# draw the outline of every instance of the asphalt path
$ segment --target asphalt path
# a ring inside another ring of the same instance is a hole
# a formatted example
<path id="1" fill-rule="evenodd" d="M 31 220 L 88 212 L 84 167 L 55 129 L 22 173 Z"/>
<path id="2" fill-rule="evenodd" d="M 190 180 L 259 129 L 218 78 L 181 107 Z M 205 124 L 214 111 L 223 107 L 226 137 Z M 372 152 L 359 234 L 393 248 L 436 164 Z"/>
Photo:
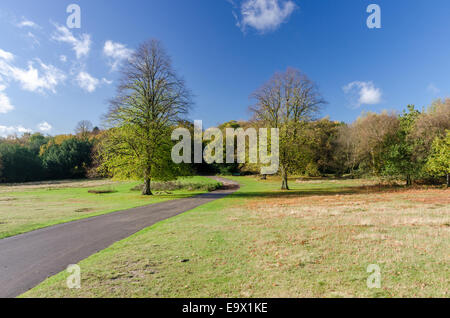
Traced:
<path id="1" fill-rule="evenodd" d="M 84 219 L 45 228 L 0 240 L 0 298 L 8 298 L 18 296 L 37 285 L 47 278 L 64 270 L 71 264 L 75 264 L 93 254 L 106 248 L 112 244 L 158 222 L 190 210 L 206 203 L 220 199 L 236 191 L 239 187 L 237 183 L 223 178 L 211 177 L 225 184 L 222 189 L 193 197 L 168 201 Z"/>

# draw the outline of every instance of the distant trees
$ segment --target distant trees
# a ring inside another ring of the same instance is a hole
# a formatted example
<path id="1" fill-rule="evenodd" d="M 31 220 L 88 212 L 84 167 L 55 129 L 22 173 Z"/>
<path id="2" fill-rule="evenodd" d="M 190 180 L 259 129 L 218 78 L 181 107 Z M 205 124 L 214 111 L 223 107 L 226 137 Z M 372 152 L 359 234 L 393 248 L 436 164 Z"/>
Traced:
<path id="1" fill-rule="evenodd" d="M 288 174 L 295 172 L 307 162 L 301 149 L 307 141 L 302 131 L 304 132 L 305 124 L 316 116 L 320 108 L 325 102 L 314 83 L 304 74 L 297 70 L 289 67 L 284 73 L 277 73 L 266 83 L 260 88 L 253 93 L 252 97 L 256 100 L 256 104 L 251 108 L 255 120 L 261 122 L 266 128 L 278 128 L 280 136 L 280 146 L 279 144 L 280 156 L 279 160 L 280 166 L 280 172 L 282 179 L 282 184 L 281 188 L 284 190 L 289 190 L 288 179 Z"/>
<path id="2" fill-rule="evenodd" d="M 41 160 L 40 160 L 38 155 L 27 147 L 21 146 L 20 144 L 4 143 L 0 143 L 0 154 L 2 166 L 1 165 L 2 170 L 0 176 L 1 182 L 23 182 L 41 180 L 44 176 Z"/>
<path id="3" fill-rule="evenodd" d="M 354 139 L 355 146 L 351 149 L 356 152 L 353 155 L 359 163 L 359 168 L 367 172 L 380 177 L 383 166 L 383 156 L 385 140 L 392 138 L 395 134 L 399 124 L 398 117 L 393 113 L 384 112 L 380 114 L 372 113 L 367 113 L 357 119 L 349 128 L 355 131 L 351 135 Z"/>
<path id="4" fill-rule="evenodd" d="M 384 112 L 380 114 L 369 112 L 359 117 L 356 121 L 349 125 L 341 125 L 337 131 L 335 156 L 336 164 L 341 165 L 337 170 L 338 174 L 349 173 L 353 175 L 360 174 L 369 174 L 377 176 L 381 176 L 384 164 L 383 161 L 386 140 L 391 140 L 396 133 L 399 125 L 398 116 L 393 113 Z"/>
<path id="5" fill-rule="evenodd" d="M 60 144 L 53 144 L 44 151 L 42 155 L 42 163 L 48 179 L 54 179 L 77 178 L 82 178 L 86 176 L 86 173 L 92 162 L 91 154 L 92 146 L 93 146 L 91 142 L 85 139 L 73 138 L 65 140 Z"/>
<path id="6" fill-rule="evenodd" d="M 6 139 L 0 140 L 0 182 L 23 182 L 40 180 L 45 178 L 45 173 L 43 170 L 41 160 L 39 156 L 40 148 L 43 144 L 47 143 L 50 138 L 37 133 L 35 134 L 25 133 L 21 138 L 15 137 L 10 137 Z"/>
<path id="7" fill-rule="evenodd" d="M 72 135 L 61 135 L 53 137 L 44 136 L 39 133 L 35 134 L 25 134 L 21 137 L 11 137 L 4 139 L 0 139 L 0 182 L 12 183 L 19 182 L 37 181 L 50 179 L 81 178 L 86 177 L 86 171 L 91 166 L 91 150 L 96 141 L 85 139 L 81 139 Z"/>
<path id="8" fill-rule="evenodd" d="M 187 128 L 193 135 L 195 126 L 185 118 L 191 105 L 191 95 L 184 82 L 173 70 L 170 59 L 158 41 L 152 40 L 141 45 L 122 70 L 122 79 L 106 117 L 107 129 L 93 128 L 89 121 L 79 121 L 74 134 L 51 136 L 27 133 L 20 136 L 0 137 L 0 182 L 22 182 L 55 179 L 95 177 L 112 177 L 144 180 L 143 195 L 151 195 L 151 179 L 167 180 L 191 173 L 210 174 L 258 173 L 263 164 L 245 162 L 222 164 L 174 164 L 171 158 L 171 150 L 175 143 L 170 138 L 173 129 L 179 127 Z M 384 111 L 380 113 L 366 112 L 350 124 L 332 121 L 327 118 L 316 119 L 319 110 L 325 102 L 314 83 L 300 71 L 291 68 L 283 73 L 277 73 L 252 95 L 256 103 L 250 108 L 254 117 L 249 121 L 229 121 L 218 126 L 226 137 L 226 128 L 278 128 L 280 139 L 279 173 L 282 180 L 281 189 L 289 190 L 288 176 L 294 174 L 312 177 L 327 175 L 361 177 L 367 176 L 395 180 L 403 180 L 409 185 L 419 182 L 441 182 L 445 176 L 450 187 L 450 99 L 435 101 L 428 109 L 419 110 L 411 104 L 400 114 Z M 233 134 L 235 155 L 238 151 L 237 136 Z M 250 146 L 246 143 L 246 160 L 250 154 Z M 207 146 L 210 141 L 205 139 L 202 146 Z M 226 154 L 225 143 L 222 151 Z M 272 146 L 269 138 L 267 145 Z"/>
<path id="9" fill-rule="evenodd" d="M 327 118 L 323 118 L 323 119 L 312 121 L 307 125 L 308 148 L 311 155 L 310 160 L 306 168 L 305 174 L 312 177 L 324 174 L 334 174 L 339 175 L 343 165 L 342 166 L 341 158 L 337 158 L 338 154 L 338 143 L 337 138 L 340 130 L 344 125 L 343 123 L 331 121 Z"/>
<path id="10" fill-rule="evenodd" d="M 334 175 L 341 176 L 345 174 L 349 174 L 353 177 L 355 176 L 359 168 L 360 158 L 358 146 L 358 140 L 359 138 L 357 130 L 352 126 L 344 123 L 338 128 L 335 139 L 336 147 L 334 153 L 335 164 L 339 167 L 335 170 Z"/>
<path id="11" fill-rule="evenodd" d="M 83 120 L 79 122 L 78 123 L 75 129 L 76 136 L 77 135 L 81 137 L 84 138 L 88 137 L 91 132 L 92 134 L 93 128 L 93 126 L 91 122 L 87 120 Z"/>
<path id="12" fill-rule="evenodd" d="M 141 45 L 123 67 L 121 82 L 117 90 L 117 97 L 111 101 L 111 106 L 107 116 L 107 123 L 112 127 L 107 133 L 101 152 L 104 165 L 111 174 L 117 177 L 138 178 L 144 180 L 143 195 L 151 195 L 151 178 L 165 179 L 174 177 L 179 173 L 178 168 L 170 159 L 172 143 L 171 138 L 171 130 L 188 113 L 191 103 L 191 95 L 184 82 L 174 71 L 169 57 L 159 41 L 151 40 Z"/>
<path id="13" fill-rule="evenodd" d="M 407 185 L 411 185 L 415 180 L 436 177 L 438 173 L 444 176 L 445 164 L 443 170 L 435 169 L 430 162 L 436 163 L 440 160 L 430 160 L 434 153 L 435 158 L 443 158 L 436 149 L 437 139 L 441 141 L 445 139 L 446 130 L 450 129 L 450 99 L 435 102 L 425 111 L 421 112 L 412 105 L 408 105 L 406 110 L 400 115 L 384 112 L 380 114 L 370 113 L 365 114 L 350 125 L 345 125 L 340 128 L 337 137 L 336 159 L 342 163 L 346 173 L 359 174 L 369 174 L 374 176 L 392 179 L 404 179 Z M 438 163 L 435 167 L 441 166 Z"/>
<path id="14" fill-rule="evenodd" d="M 351 124 L 334 122 L 324 119 L 311 121 L 305 120 L 299 122 L 294 129 L 286 130 L 292 134 L 285 134 L 280 142 L 284 150 L 280 155 L 289 157 L 287 161 L 288 172 L 308 176 L 317 176 L 331 174 L 338 175 L 349 174 L 354 177 L 371 176 L 386 179 L 396 180 L 403 179 L 408 186 L 417 181 L 432 181 L 444 176 L 450 179 L 448 168 L 450 163 L 447 136 L 450 126 L 450 99 L 435 101 L 426 111 L 419 111 L 412 105 L 408 105 L 406 110 L 399 115 L 393 112 L 384 111 L 380 113 L 367 112 L 363 114 Z M 279 127 L 293 127 L 288 125 L 280 125 L 280 119 L 284 109 L 288 109 L 279 100 L 283 96 L 279 91 L 279 87 L 284 87 L 278 79 L 273 85 L 278 89 L 271 90 L 272 86 L 266 86 L 258 93 L 259 107 L 258 122 L 264 122 L 262 115 L 277 119 Z M 280 170 L 282 179 L 286 179 L 285 174 Z M 286 160 L 281 157 L 280 161 Z"/>
<path id="15" fill-rule="evenodd" d="M 447 187 L 450 187 L 450 130 L 446 130 L 446 136 L 442 138 L 437 137 L 434 141 L 432 146 L 431 153 L 426 164 L 426 169 L 430 174 L 434 176 L 439 177 L 446 175 Z"/>
<path id="16" fill-rule="evenodd" d="M 391 177 L 401 178 L 405 179 L 407 185 L 411 185 L 414 179 L 418 178 L 421 173 L 421 167 L 423 163 L 417 155 L 415 149 L 416 140 L 411 137 L 416 122 L 420 115 L 420 112 L 412 105 L 408 105 L 408 111 L 404 111 L 402 115 L 398 116 L 398 126 L 394 132 L 388 137 L 390 138 L 385 137 L 384 144 L 382 144 L 383 155 L 381 159 L 381 170 L 383 175 Z"/>
<path id="17" fill-rule="evenodd" d="M 411 131 L 409 138 L 415 141 L 414 151 L 419 160 L 425 162 L 431 150 L 433 143 L 436 138 L 443 138 L 446 134 L 446 130 L 450 130 L 450 98 L 445 100 L 438 100 L 432 103 L 432 105 L 425 111 L 421 113 L 415 120 L 414 127 Z"/>
<path id="18" fill-rule="evenodd" d="M 28 138 L 25 145 L 29 150 L 33 152 L 34 155 L 39 155 L 40 153 L 41 147 L 48 143 L 51 139 L 51 137 L 45 136 L 39 133 L 34 133 L 36 134 L 33 134 L 28 137 L 24 136 L 26 138 Z"/>
<path id="19" fill-rule="evenodd" d="M 385 153 L 383 165 L 384 175 L 393 178 L 404 178 L 409 186 L 416 180 L 430 177 L 431 166 L 426 167 L 427 162 L 437 162 L 429 160 L 433 152 L 433 146 L 436 139 L 441 140 L 445 139 L 446 129 L 450 129 L 450 100 L 446 100 L 445 102 L 437 101 L 426 111 L 421 112 L 415 109 L 414 105 L 409 105 L 404 113 L 398 117 L 399 121 L 399 126 L 394 137 L 385 141 Z M 441 175 L 447 175 L 443 171 Z"/>

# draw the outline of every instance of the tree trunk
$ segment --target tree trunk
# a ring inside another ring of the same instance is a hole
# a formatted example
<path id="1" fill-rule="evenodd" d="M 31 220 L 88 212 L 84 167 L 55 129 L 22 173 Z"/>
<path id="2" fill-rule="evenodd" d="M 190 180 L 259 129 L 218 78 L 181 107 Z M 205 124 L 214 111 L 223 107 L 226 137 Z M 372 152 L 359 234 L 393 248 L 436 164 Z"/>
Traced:
<path id="1" fill-rule="evenodd" d="M 372 169 L 372 171 L 373 175 L 377 175 L 376 167 L 376 163 L 375 156 L 373 152 L 371 152 Z"/>
<path id="2" fill-rule="evenodd" d="M 407 183 L 406 184 L 407 186 L 411 186 L 412 184 L 411 176 L 409 175 L 407 175 L 407 180 L 406 181 Z"/>
<path id="3" fill-rule="evenodd" d="M 450 173 L 447 173 L 447 188 L 450 187 Z"/>
<path id="4" fill-rule="evenodd" d="M 144 185 L 142 193 L 142 195 L 146 195 L 148 196 L 152 195 L 151 188 L 151 178 L 146 175 L 144 179 Z"/>
<path id="5" fill-rule="evenodd" d="M 288 181 L 288 176 L 286 171 L 283 167 L 281 170 L 282 184 L 282 185 L 281 189 L 284 190 L 289 190 Z"/>

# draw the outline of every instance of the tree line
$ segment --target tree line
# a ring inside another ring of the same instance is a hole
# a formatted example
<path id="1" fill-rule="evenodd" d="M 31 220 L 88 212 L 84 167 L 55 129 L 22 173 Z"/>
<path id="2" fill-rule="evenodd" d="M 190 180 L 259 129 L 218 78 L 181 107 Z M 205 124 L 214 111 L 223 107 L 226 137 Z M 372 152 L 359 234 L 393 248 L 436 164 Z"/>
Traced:
<path id="1" fill-rule="evenodd" d="M 187 117 L 192 104 L 192 95 L 182 78 L 177 75 L 172 66 L 171 60 L 159 41 L 151 40 L 142 44 L 122 68 L 122 77 L 115 96 L 105 117 L 105 129 L 93 128 L 89 121 L 79 122 L 74 135 L 44 136 L 40 134 L 28 134 L 0 139 L 0 182 L 19 182 L 52 179 L 95 177 L 110 177 L 143 180 L 143 194 L 151 196 L 151 179 L 168 180 L 181 175 L 222 173 L 257 173 L 260 168 L 257 164 L 174 164 L 171 159 L 171 150 L 175 143 L 170 137 L 174 128 L 185 127 L 194 133 L 193 125 Z M 280 137 L 280 166 L 279 173 L 282 178 L 282 189 L 289 190 L 288 177 L 293 174 L 314 177 L 326 176 L 375 177 L 396 180 L 403 179 L 408 186 L 416 182 L 438 182 L 445 177 L 450 181 L 450 99 L 434 101 L 429 107 L 420 110 L 409 104 L 401 114 L 385 111 L 381 113 L 364 113 L 351 124 L 318 117 L 326 103 L 315 83 L 299 70 L 289 68 L 284 72 L 277 73 L 251 95 L 254 102 L 250 109 L 253 115 L 249 121 L 233 121 L 224 123 L 218 127 L 223 131 L 227 128 L 278 128 Z"/>
<path id="2" fill-rule="evenodd" d="M 6 138 L 0 138 L 0 182 L 5 183 L 11 183 L 50 180 L 67 179 L 79 179 L 88 177 L 93 171 L 94 146 L 101 131 L 97 128 L 92 130 L 70 135 L 45 136 L 39 133 L 26 133 L 21 136 L 9 136 Z"/>

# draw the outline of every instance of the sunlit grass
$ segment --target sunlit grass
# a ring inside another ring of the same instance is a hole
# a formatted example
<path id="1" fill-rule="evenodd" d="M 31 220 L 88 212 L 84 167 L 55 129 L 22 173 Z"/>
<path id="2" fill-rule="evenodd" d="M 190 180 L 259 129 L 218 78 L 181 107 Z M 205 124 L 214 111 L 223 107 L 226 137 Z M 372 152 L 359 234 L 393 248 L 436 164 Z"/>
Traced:
<path id="1" fill-rule="evenodd" d="M 173 191 L 161 193 L 150 197 L 142 196 L 139 191 L 132 191 L 140 182 L 116 182 L 109 180 L 61 182 L 50 182 L 16 185 L 0 186 L 0 239 L 48 226 L 79 219 L 140 206 L 186 197 L 206 192 L 208 186 L 213 187 L 217 185 L 216 181 L 203 177 L 182 178 L 179 183 L 186 183 L 188 187 Z M 193 192 L 190 188 L 191 184 L 200 185 Z M 102 194 L 90 193 L 90 192 L 107 192 Z M 205 191 L 201 188 L 205 184 Z"/>
<path id="2" fill-rule="evenodd" d="M 50 278 L 23 296 L 28 297 L 417 297 L 449 297 L 450 203 L 448 190 L 436 189 L 375 188 L 372 181 L 348 180 L 291 183 L 292 192 L 279 191 L 279 180 L 271 178 L 265 182 L 252 177 L 232 177 L 243 185 L 235 194 L 157 224 L 140 232 L 81 262 L 82 285 L 80 290 L 68 290 L 65 281 L 69 274 L 63 272 Z M 381 289 L 368 289 L 366 282 L 368 277 L 367 266 L 375 263 L 381 267 Z"/>

